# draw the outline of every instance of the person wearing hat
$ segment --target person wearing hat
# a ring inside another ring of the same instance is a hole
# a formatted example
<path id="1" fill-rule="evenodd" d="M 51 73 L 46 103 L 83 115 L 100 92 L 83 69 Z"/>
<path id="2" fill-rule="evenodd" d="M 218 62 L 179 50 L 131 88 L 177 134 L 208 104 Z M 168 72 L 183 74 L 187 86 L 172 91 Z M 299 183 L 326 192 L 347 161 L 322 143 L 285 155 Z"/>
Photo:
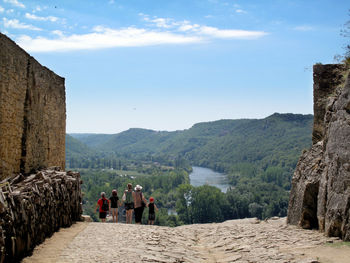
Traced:
<path id="1" fill-rule="evenodd" d="M 137 224 L 141 224 L 142 215 L 145 207 L 148 205 L 147 202 L 147 201 L 144 197 L 141 191 L 142 190 L 142 186 L 138 185 L 136 185 L 134 195 L 134 205 L 135 219 L 135 223 Z"/>
<path id="2" fill-rule="evenodd" d="M 112 222 L 114 222 L 118 223 L 118 206 L 120 206 L 120 203 L 116 188 L 115 190 L 112 190 L 112 194 L 110 198 L 109 199 L 109 210 L 112 215 Z"/>
<path id="3" fill-rule="evenodd" d="M 149 214 L 148 223 L 149 225 L 153 225 L 155 220 L 155 212 L 159 210 L 158 209 L 154 202 L 154 198 L 152 197 L 150 197 L 149 201 L 150 201 L 148 205 L 149 210 Z"/>

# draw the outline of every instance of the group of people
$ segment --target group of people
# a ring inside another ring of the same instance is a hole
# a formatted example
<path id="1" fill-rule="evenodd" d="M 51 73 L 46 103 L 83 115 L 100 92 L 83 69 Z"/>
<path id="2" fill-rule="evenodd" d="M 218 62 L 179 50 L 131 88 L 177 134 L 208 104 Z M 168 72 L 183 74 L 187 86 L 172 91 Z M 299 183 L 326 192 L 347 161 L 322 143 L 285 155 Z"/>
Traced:
<path id="1" fill-rule="evenodd" d="M 103 223 L 104 221 L 105 223 L 108 212 L 112 217 L 112 221 L 118 223 L 118 208 L 124 204 L 126 212 L 126 223 L 131 224 L 133 216 L 133 211 L 135 214 L 135 224 L 141 224 L 142 217 L 144 209 L 147 208 L 149 209 L 148 224 L 153 225 L 155 220 L 155 214 L 158 209 L 154 202 L 154 198 L 150 197 L 148 202 L 144 196 L 142 192 L 142 186 L 138 185 L 133 189 L 132 184 L 128 182 L 127 187 L 122 197 L 122 203 L 119 199 L 118 195 L 117 190 L 114 189 L 109 199 L 107 199 L 105 192 L 101 192 L 101 197 L 98 201 L 96 206 L 95 211 L 99 208 L 99 217 Z"/>

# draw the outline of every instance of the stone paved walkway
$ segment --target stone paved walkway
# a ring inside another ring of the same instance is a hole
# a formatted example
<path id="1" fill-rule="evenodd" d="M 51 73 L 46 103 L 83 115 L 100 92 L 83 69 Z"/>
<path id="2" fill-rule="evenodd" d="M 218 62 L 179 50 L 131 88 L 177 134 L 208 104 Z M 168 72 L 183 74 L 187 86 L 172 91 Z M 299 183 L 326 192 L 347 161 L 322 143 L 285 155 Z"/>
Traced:
<path id="1" fill-rule="evenodd" d="M 341 241 L 333 238 L 327 238 L 317 231 L 302 230 L 294 226 L 286 225 L 284 218 L 259 222 L 255 219 L 232 220 L 217 224 L 204 224 L 190 225 L 173 228 L 154 226 L 117 224 L 107 223 L 85 223 L 86 227 L 61 249 L 57 251 L 55 258 L 51 257 L 49 262 L 71 263 L 86 262 L 173 262 L 238 262 L 242 263 L 255 262 L 299 262 L 309 263 L 314 262 L 335 262 L 340 263 L 350 262 L 350 247 L 336 248 L 326 244 L 331 242 L 336 243 Z M 38 262 L 31 259 L 33 257 L 45 258 L 45 249 L 38 247 L 32 257 L 25 258 L 24 263 Z"/>

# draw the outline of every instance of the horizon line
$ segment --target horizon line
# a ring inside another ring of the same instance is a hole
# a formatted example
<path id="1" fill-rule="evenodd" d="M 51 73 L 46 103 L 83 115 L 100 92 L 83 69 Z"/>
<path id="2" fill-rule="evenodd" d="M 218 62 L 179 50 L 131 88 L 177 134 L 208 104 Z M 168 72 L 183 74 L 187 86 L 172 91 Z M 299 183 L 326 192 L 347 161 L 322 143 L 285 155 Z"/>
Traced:
<path id="1" fill-rule="evenodd" d="M 139 127 L 131 127 L 127 129 L 117 132 L 110 133 L 98 132 L 67 132 L 66 130 L 66 134 L 85 134 L 112 135 L 121 133 L 133 129 L 139 129 L 152 131 L 157 132 L 172 132 L 188 130 L 197 124 L 215 122 L 220 121 L 231 120 L 235 121 L 236 120 L 260 120 L 265 119 L 277 114 L 280 115 L 286 115 L 290 114 L 295 115 L 300 115 L 307 116 L 309 115 L 314 116 L 314 114 L 308 113 L 309 114 L 297 113 L 284 113 L 274 112 L 274 113 L 262 118 L 251 118 L 247 117 L 247 118 L 227 119 L 221 119 L 213 120 L 198 122 L 194 123 L 191 127 L 183 129 L 169 130 L 157 130 L 149 128 Z"/>

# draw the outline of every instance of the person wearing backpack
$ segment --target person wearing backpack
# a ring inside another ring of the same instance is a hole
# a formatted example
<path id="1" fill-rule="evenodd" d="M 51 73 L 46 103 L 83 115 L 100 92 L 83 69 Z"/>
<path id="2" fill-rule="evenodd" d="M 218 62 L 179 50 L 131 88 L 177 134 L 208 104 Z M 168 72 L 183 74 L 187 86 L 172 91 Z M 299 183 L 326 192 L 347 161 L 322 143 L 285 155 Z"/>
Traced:
<path id="1" fill-rule="evenodd" d="M 110 203 L 109 201 L 110 207 L 109 205 L 109 210 L 112 215 L 112 221 L 118 223 L 118 208 L 120 205 L 119 197 L 118 196 L 117 191 L 118 190 L 114 189 L 110 198 L 109 199 Z"/>
<path id="2" fill-rule="evenodd" d="M 147 200 L 145 199 L 141 190 L 142 190 L 142 186 L 138 185 L 136 185 L 134 195 L 134 201 L 135 205 L 134 209 L 135 213 L 135 223 L 137 224 L 141 224 L 142 216 L 144 209 L 147 205 Z"/>
<path id="3" fill-rule="evenodd" d="M 95 210 L 96 211 L 99 206 L 99 218 L 100 218 L 102 222 L 106 222 L 106 217 L 109 210 L 109 201 L 106 197 L 106 196 L 105 192 L 101 192 L 101 197 L 98 201 Z"/>
<path id="4" fill-rule="evenodd" d="M 127 224 L 131 224 L 132 222 L 132 218 L 134 206 L 134 193 L 132 189 L 132 184 L 130 183 L 128 183 L 127 188 L 124 192 L 122 199 L 123 200 L 126 212 L 126 222 Z"/>

